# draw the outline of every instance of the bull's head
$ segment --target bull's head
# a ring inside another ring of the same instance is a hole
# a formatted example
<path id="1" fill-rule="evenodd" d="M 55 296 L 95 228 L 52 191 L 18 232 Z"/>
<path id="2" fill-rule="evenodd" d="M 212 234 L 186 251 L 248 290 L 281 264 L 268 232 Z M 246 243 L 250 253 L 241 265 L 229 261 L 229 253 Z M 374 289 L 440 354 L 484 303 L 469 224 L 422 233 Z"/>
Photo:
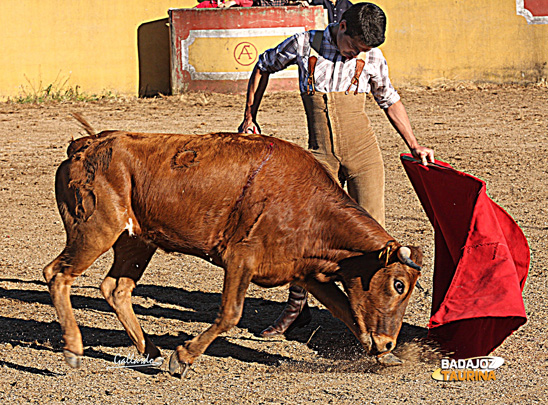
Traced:
<path id="1" fill-rule="evenodd" d="M 358 338 L 366 350 L 371 354 L 382 356 L 395 349 L 397 337 L 402 325 L 404 313 L 416 282 L 420 274 L 420 266 L 422 262 L 422 253 L 419 248 L 397 246 L 384 248 L 379 254 L 358 256 L 340 262 L 339 274 L 345 290 L 348 296 L 351 309 L 359 332 Z"/>

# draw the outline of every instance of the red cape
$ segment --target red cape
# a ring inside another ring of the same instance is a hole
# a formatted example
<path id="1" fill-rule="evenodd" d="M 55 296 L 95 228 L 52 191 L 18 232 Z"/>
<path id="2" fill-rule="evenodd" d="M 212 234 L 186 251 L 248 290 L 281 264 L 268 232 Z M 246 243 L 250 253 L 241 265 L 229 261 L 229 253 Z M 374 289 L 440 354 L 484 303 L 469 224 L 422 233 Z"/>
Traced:
<path id="1" fill-rule="evenodd" d="M 525 236 L 513 219 L 487 196 L 485 182 L 470 175 L 458 171 L 440 160 L 426 166 L 419 163 L 408 154 L 402 154 L 401 159 L 404 167 L 434 229 L 435 237 L 435 261 L 434 266 L 432 308 L 429 326 L 429 337 L 436 340 L 457 359 L 488 355 L 527 320 L 522 296 L 530 261 L 530 251 Z"/>

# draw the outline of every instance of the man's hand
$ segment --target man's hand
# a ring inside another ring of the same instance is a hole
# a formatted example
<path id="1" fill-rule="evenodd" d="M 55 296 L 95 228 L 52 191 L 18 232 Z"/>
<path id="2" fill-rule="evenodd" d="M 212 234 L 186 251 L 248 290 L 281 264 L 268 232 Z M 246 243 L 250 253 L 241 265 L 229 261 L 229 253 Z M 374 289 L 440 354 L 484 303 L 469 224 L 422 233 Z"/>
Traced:
<path id="1" fill-rule="evenodd" d="M 238 128 L 238 133 L 256 134 L 260 134 L 261 130 L 258 124 L 252 120 L 250 119 L 244 119 L 244 120 L 240 125 Z"/>
<path id="2" fill-rule="evenodd" d="M 434 150 L 420 146 L 414 134 L 405 108 L 400 100 L 399 100 L 386 109 L 384 110 L 391 124 L 401 136 L 410 150 L 414 158 L 420 160 L 425 167 L 429 162 L 434 164 Z"/>
<path id="3" fill-rule="evenodd" d="M 254 68 L 248 83 L 246 98 L 246 103 L 244 113 L 244 119 L 238 128 L 238 133 L 253 133 L 260 134 L 261 130 L 256 121 L 257 117 L 257 113 L 265 90 L 267 86 L 270 74 L 266 72 L 262 72 L 258 67 L 258 62 Z"/>
<path id="4" fill-rule="evenodd" d="M 419 146 L 415 148 L 410 149 L 413 156 L 414 157 L 422 162 L 422 164 L 426 166 L 429 163 L 427 162 L 434 163 L 434 151 L 431 149 L 425 147 Z"/>

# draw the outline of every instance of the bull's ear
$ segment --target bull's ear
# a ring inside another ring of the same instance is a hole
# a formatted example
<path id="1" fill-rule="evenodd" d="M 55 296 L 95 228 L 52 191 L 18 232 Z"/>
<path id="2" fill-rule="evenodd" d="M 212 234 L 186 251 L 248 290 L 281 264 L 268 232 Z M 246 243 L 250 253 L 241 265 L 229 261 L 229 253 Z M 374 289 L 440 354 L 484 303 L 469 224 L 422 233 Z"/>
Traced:
<path id="1" fill-rule="evenodd" d="M 397 252 L 400 246 L 396 241 L 389 241 L 384 248 L 379 251 L 378 257 L 381 267 L 387 267 L 388 265 L 399 261 L 397 256 Z"/>
<path id="2" fill-rule="evenodd" d="M 421 271 L 422 257 L 422 253 L 419 248 L 403 246 L 398 249 L 397 254 L 398 260 L 402 263 L 416 270 Z"/>

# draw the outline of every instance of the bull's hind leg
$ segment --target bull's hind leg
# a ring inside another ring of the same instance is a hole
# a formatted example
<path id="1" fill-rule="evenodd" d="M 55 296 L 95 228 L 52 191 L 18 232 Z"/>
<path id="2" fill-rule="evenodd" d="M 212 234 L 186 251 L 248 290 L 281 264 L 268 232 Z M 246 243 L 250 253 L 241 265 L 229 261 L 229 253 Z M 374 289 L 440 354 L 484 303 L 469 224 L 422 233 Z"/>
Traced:
<path id="1" fill-rule="evenodd" d="M 189 368 L 197 357 L 203 353 L 216 337 L 234 327 L 241 318 L 245 296 L 249 284 L 252 277 L 252 271 L 241 263 L 236 265 L 230 265 L 225 269 L 225 273 L 220 312 L 214 323 L 206 330 L 191 340 L 186 342 L 183 346 L 178 346 L 172 355 L 169 364 L 169 370 L 171 374 L 175 374 L 182 366 L 183 370 L 180 376 L 184 377 Z"/>
<path id="2" fill-rule="evenodd" d="M 123 233 L 114 246 L 114 262 L 112 267 L 101 285 L 101 290 L 105 298 L 115 312 L 139 352 L 146 355 L 157 363 L 163 361 L 160 351 L 156 347 L 144 333 L 133 310 L 131 300 L 132 292 L 156 250 L 155 246 L 145 243 L 142 239 Z"/>
<path id="3" fill-rule="evenodd" d="M 83 222 L 71 229 L 71 233 L 68 238 L 66 247 L 58 257 L 45 267 L 43 273 L 49 289 L 51 297 L 59 319 L 63 334 L 65 359 L 69 365 L 76 368 L 80 366 L 83 353 L 82 337 L 74 316 L 70 298 L 70 291 L 72 283 L 80 275 L 102 254 L 112 246 L 117 236 L 111 229 L 100 229 Z"/>

